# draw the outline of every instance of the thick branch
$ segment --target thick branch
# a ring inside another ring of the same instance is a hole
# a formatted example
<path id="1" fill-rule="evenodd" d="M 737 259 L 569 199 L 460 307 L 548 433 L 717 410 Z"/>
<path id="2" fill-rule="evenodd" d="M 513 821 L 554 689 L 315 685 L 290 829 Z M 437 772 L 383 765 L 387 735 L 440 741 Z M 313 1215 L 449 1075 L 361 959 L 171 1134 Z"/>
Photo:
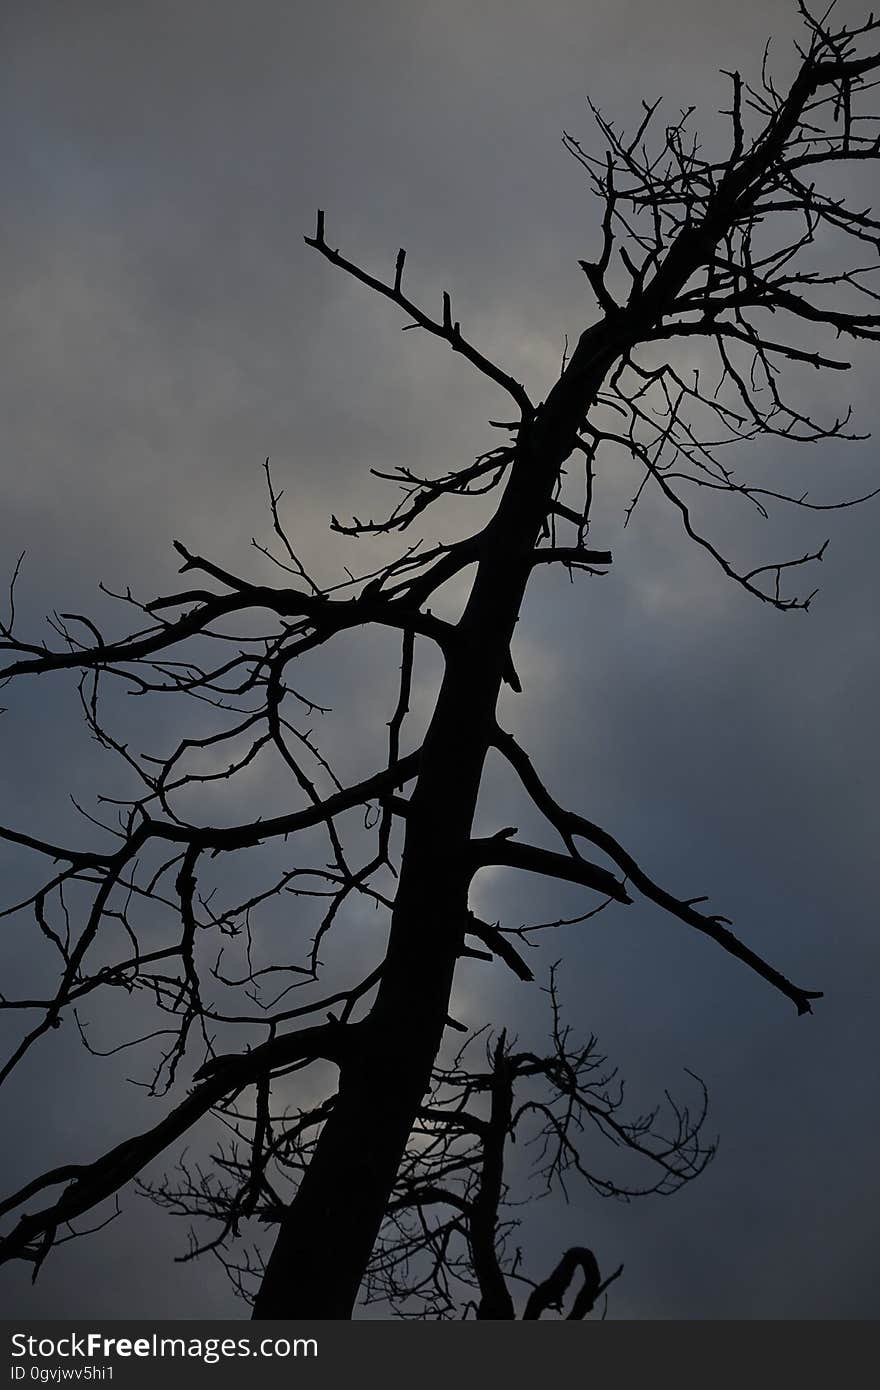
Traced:
<path id="1" fill-rule="evenodd" d="M 495 836 L 482 839 L 472 839 L 471 844 L 474 865 L 478 868 L 494 865 L 515 868 L 582 885 L 618 902 L 627 904 L 632 901 L 620 880 L 608 871 L 577 855 L 570 857 L 535 846 L 511 840 L 504 836 Z"/>

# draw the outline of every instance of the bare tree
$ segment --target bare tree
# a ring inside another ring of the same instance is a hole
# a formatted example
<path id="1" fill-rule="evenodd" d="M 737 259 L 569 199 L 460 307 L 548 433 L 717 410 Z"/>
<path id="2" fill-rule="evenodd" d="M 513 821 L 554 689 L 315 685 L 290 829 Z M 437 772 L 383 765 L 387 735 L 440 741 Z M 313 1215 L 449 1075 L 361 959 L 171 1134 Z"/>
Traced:
<path id="1" fill-rule="evenodd" d="M 493 1040 L 482 1031 L 469 1036 L 449 1065 L 434 1068 L 430 1093 L 418 1111 L 364 1278 L 363 1299 L 408 1319 L 538 1319 L 547 1311 L 561 1311 L 572 1284 L 576 1286 L 566 1317 L 584 1319 L 624 1267 L 603 1278 L 595 1254 L 585 1246 L 570 1246 L 544 1280 L 531 1279 L 517 1235 L 521 1208 L 555 1192 L 568 1201 L 571 1181 L 582 1183 L 598 1195 L 625 1201 L 652 1195 L 670 1196 L 701 1173 L 715 1153 L 715 1144 L 701 1137 L 708 1105 L 704 1084 L 696 1077 L 698 1104 L 693 1110 L 666 1094 L 664 1104 L 628 1118 L 624 1110 L 624 1083 L 599 1050 L 596 1035 L 577 1045 L 561 1019 L 553 970 L 548 992 L 552 1006 L 551 1051 L 542 1054 L 520 1049 L 503 1031 Z M 138 1184 L 161 1208 L 194 1221 L 186 1261 L 211 1254 L 221 1261 L 238 1295 L 253 1305 L 266 1268 L 260 1250 L 240 1249 L 249 1219 L 277 1227 L 313 1157 L 318 1133 L 332 1110 L 335 1097 L 309 1109 L 270 1114 L 266 1090 L 252 1109 L 230 1108 L 225 1115 L 226 1136 L 206 1168 L 181 1159 L 174 1174 L 157 1183 Z M 531 1171 L 510 1173 L 511 1145 L 528 1158 Z M 605 1174 L 606 1149 L 614 1152 L 617 1172 Z M 474 1058 L 481 1043 L 486 1057 L 483 1068 Z"/>
<path id="2" fill-rule="evenodd" d="M 603 155 L 565 138 L 601 204 L 598 253 L 581 264 L 599 308 L 540 402 L 464 334 L 447 293 L 435 318 L 406 289 L 402 249 L 387 280 L 347 258 L 328 241 L 322 212 L 308 242 L 325 261 L 388 301 L 411 327 L 436 337 L 497 388 L 506 403 L 499 443 L 462 468 L 431 479 L 402 468 L 391 476 L 404 495 L 386 518 L 332 523 L 342 534 L 394 538 L 447 498 L 498 495 L 489 523 L 451 544 L 409 545 L 374 571 L 327 588 L 307 573 L 288 534 L 266 469 L 282 577 L 276 585 L 254 581 L 174 542 L 194 587 L 139 603 L 134 627 L 107 639 L 91 618 L 55 615 L 56 646 L 20 633 L 13 599 L 2 633 L 6 681 L 76 670 L 84 715 L 96 739 L 124 759 L 138 787 L 94 849 L 78 849 L 6 827 L 0 835 L 48 862 L 42 885 L 8 910 L 31 915 L 59 964 L 52 990 L 3 1002 L 30 1020 L 0 1079 L 95 994 L 118 990 L 153 1003 L 167 1041 L 152 1090 L 169 1091 L 197 1047 L 202 1057 L 191 1088 L 157 1124 L 93 1161 L 74 1162 L 37 1177 L 1 1206 L 18 1217 L 0 1251 L 40 1264 L 55 1241 L 212 1111 L 226 1112 L 252 1089 L 259 1115 L 280 1079 L 305 1072 L 312 1086 L 336 1068 L 335 1097 L 278 1231 L 254 1307 L 255 1317 L 350 1317 L 447 1029 L 455 967 L 475 949 L 519 969 L 509 929 L 475 919 L 468 902 L 474 875 L 492 864 L 580 886 L 597 905 L 646 899 L 717 944 L 806 1014 L 818 992 L 799 987 L 734 934 L 727 919 L 658 884 L 629 849 L 580 810 L 561 806 L 529 756 L 495 716 L 501 683 L 520 690 L 511 644 L 531 574 L 541 564 L 604 573 L 613 558 L 589 534 L 597 459 L 624 454 L 642 470 L 629 515 L 652 488 L 679 514 L 683 530 L 738 586 L 782 613 L 809 607 L 812 591 L 796 586 L 824 556 L 825 545 L 749 568 L 727 555 L 697 517 L 695 503 L 724 493 L 764 514 L 776 503 L 821 511 L 839 506 L 742 480 L 737 469 L 745 443 L 777 437 L 789 442 L 850 439 L 848 410 L 829 421 L 815 419 L 798 394 L 798 372 L 844 370 L 839 341 L 871 342 L 880 337 L 875 274 L 880 222 L 836 192 L 836 166 L 880 159 L 878 122 L 864 106 L 880 64 L 872 46 L 880 21 L 833 29 L 800 6 L 806 37 L 792 85 L 780 91 L 766 63 L 754 86 L 730 74 L 729 146 L 717 159 L 703 153 L 688 110 L 664 126 L 658 103 L 647 104 L 635 132 L 625 135 L 596 111 Z M 366 625 L 398 631 L 403 645 L 398 698 L 390 717 L 387 757 L 365 777 L 338 776 L 312 732 L 318 704 L 291 684 L 292 663 Z M 151 700 L 198 701 L 202 730 L 147 758 L 111 731 L 102 696 L 112 682 Z M 510 827 L 480 839 L 471 828 L 488 755 L 506 760 L 560 844 L 557 850 L 522 841 Z M 370 970 L 326 992 L 314 988 L 326 936 L 354 900 L 372 903 L 390 925 Z M 300 803 L 277 814 L 216 821 L 196 794 L 220 787 L 236 811 L 232 788 L 256 761 L 276 758 Z M 253 959 L 271 903 L 310 902 L 317 893 L 325 909 L 314 937 L 264 966 Z M 427 732 L 415 747 L 406 744 L 413 666 L 427 646 L 440 652 L 444 666 Z M 240 899 L 222 867 L 277 844 L 296 862 Z M 471 581 L 460 619 L 443 620 L 429 606 L 451 581 Z M 680 339 L 698 342 L 704 367 L 684 374 L 666 351 Z M 230 975 L 220 947 L 244 942 L 245 968 Z M 291 1003 L 288 985 L 303 985 L 305 1003 Z M 53 1188 L 61 1193 L 34 1210 L 33 1199 Z M 229 1003 L 238 988 L 250 1005 Z M 329 867 L 317 831 L 330 843 Z"/>

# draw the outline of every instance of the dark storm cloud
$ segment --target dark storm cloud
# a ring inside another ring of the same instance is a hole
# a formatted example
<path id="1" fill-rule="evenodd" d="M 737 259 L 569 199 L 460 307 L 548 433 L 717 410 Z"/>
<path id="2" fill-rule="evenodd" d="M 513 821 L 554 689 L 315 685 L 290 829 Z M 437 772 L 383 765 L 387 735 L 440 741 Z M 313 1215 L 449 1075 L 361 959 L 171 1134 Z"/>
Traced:
<path id="1" fill-rule="evenodd" d="M 303 554 L 328 576 L 352 555 L 327 545 L 327 514 L 380 511 L 387 500 L 370 467 L 446 470 L 490 446 L 497 396 L 435 345 L 401 333 L 393 312 L 335 274 L 302 245 L 317 206 L 327 207 L 329 240 L 380 269 L 406 244 L 413 292 L 433 305 L 446 287 L 467 330 L 542 395 L 556 376 L 563 344 L 593 313 L 575 261 L 595 244 L 595 212 L 558 138 L 564 126 L 589 139 L 587 92 L 618 119 L 635 115 L 642 97 L 667 93 L 671 110 L 698 101 L 710 139 L 727 96 L 718 67 L 755 69 L 770 32 L 785 70 L 793 4 L 614 3 L 266 4 L 187 3 L 144 6 L 27 4 L 4 16 L 0 120 L 6 209 L 0 232 L 0 276 L 7 313 L 2 355 L 5 482 L 0 534 L 7 569 L 28 545 L 19 607 L 33 618 L 54 605 L 93 610 L 96 580 L 161 592 L 173 574 L 172 535 L 235 565 L 267 528 L 258 465 L 271 453 Z M 735 962 L 646 906 L 612 910 L 541 949 L 540 969 L 565 952 L 563 1001 L 577 1030 L 596 1033 L 641 1102 L 695 1068 L 709 1083 L 720 1156 L 695 1186 L 668 1202 L 614 1206 L 576 1196 L 575 1213 L 553 1207 L 527 1229 L 530 1259 L 549 1264 L 576 1225 L 606 1265 L 627 1264 L 610 1310 L 614 1317 L 871 1317 L 876 1245 L 876 913 L 876 510 L 833 515 L 821 597 L 809 617 L 765 612 L 684 543 L 676 517 L 648 498 L 625 536 L 620 523 L 632 480 L 608 472 L 593 533 L 615 551 L 615 570 L 603 581 L 536 577 L 516 641 L 526 693 L 501 708 L 561 798 L 606 824 L 673 891 L 709 894 L 742 935 L 801 984 L 828 990 L 814 1018 L 804 1020 Z M 125 1217 L 99 1236 L 53 1255 L 34 1289 L 17 1269 L 1 1276 L 5 1311 L 35 1315 L 220 1315 L 237 1309 L 219 1272 L 172 1264 L 184 1234 L 128 1194 Z M 89 1060 L 66 1037 L 38 1054 L 10 1096 L 22 1142 L 4 1157 L 3 1191 L 57 1161 L 88 1156 L 153 1120 L 137 1088 L 115 1084 L 137 1066 Z M 40 683 L 5 693 L 0 731 L 5 823 L 83 835 L 64 796 L 114 789 L 119 775 L 78 730 L 72 688 Z M 386 719 L 385 648 L 352 643 L 320 671 L 332 695 L 358 686 L 341 746 L 354 767 L 372 764 L 364 737 Z M 458 1015 L 541 1035 L 544 997 L 475 963 L 460 976 Z M 711 516 L 725 543 L 762 559 L 824 537 L 823 518 L 787 518 L 774 532 L 729 509 Z M 816 496 L 863 491 L 876 467 L 870 445 L 796 460 Z M 555 913 L 546 886 L 494 874 L 478 881 L 479 904 L 509 923 Z M 833 414 L 853 398 L 866 428 L 877 428 L 876 365 L 864 356 L 851 376 L 812 383 Z M 481 818 L 489 830 L 511 821 L 511 785 L 492 768 Z M 6 981 L 34 965 L 7 934 L 0 945 Z M 790 478 L 792 463 L 771 447 L 754 466 Z M 30 869 L 4 849 L 0 865 L 13 889 Z"/>

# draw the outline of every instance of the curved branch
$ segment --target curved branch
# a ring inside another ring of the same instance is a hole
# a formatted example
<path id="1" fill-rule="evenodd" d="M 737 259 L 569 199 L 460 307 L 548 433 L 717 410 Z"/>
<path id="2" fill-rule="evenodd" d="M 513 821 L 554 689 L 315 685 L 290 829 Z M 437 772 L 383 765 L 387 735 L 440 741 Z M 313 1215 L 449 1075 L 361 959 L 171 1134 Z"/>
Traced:
<path id="1" fill-rule="evenodd" d="M 724 924 L 726 919 L 697 912 L 692 904 L 700 899 L 683 900 L 675 897 L 652 880 L 618 841 L 605 830 L 583 817 L 559 805 L 542 782 L 528 756 L 512 736 L 498 728 L 494 737 L 494 745 L 511 764 L 534 803 L 568 844 L 574 835 L 585 839 L 607 854 L 639 892 L 669 913 L 713 940 L 771 984 L 794 1003 L 800 1016 L 812 1012 L 811 1001 L 822 997 L 822 992 L 805 990 L 795 985 L 742 942 Z"/>
<path id="2" fill-rule="evenodd" d="M 628 904 L 632 901 L 621 882 L 610 872 L 577 855 L 570 857 L 521 842 L 511 840 L 505 836 L 495 836 L 470 841 L 475 869 L 490 866 L 505 866 L 552 877 L 560 880 L 582 885 L 618 902 Z"/>
<path id="3" fill-rule="evenodd" d="M 592 1251 L 584 1247 L 573 1247 L 566 1251 L 551 1274 L 531 1292 L 523 1316 L 523 1320 L 536 1320 L 548 1309 L 561 1310 L 562 1300 L 578 1270 L 583 1273 L 584 1283 L 577 1296 L 569 1318 L 583 1318 L 592 1308 L 603 1286 L 598 1264 Z"/>
<path id="4" fill-rule="evenodd" d="M 8 1212 L 42 1187 L 55 1185 L 74 1173 L 73 1179 L 55 1203 L 37 1213 L 23 1215 L 12 1232 L 0 1242 L 0 1264 L 15 1258 L 32 1259 L 38 1267 L 51 1247 L 57 1227 L 80 1216 L 120 1190 L 167 1147 L 191 1129 L 213 1106 L 274 1070 L 298 1062 L 325 1059 L 338 1063 L 351 1043 L 354 1026 L 330 1023 L 271 1040 L 247 1053 L 212 1059 L 195 1076 L 201 1081 L 183 1101 L 151 1129 L 116 1146 L 90 1164 L 55 1170 L 33 1181 L 0 1206 L 0 1213 Z"/>

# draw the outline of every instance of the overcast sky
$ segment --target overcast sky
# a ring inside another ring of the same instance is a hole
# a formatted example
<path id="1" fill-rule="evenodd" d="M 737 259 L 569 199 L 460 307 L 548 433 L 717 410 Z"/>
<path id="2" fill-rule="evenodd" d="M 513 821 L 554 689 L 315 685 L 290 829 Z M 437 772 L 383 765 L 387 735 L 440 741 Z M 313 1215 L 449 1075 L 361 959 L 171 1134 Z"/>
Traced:
<path id="1" fill-rule="evenodd" d="M 439 345 L 401 332 L 398 316 L 303 246 L 322 206 L 331 243 L 384 274 L 404 244 L 412 293 L 434 308 L 447 288 L 464 327 L 540 399 L 556 377 L 566 333 L 573 339 L 595 312 L 576 259 L 596 253 L 598 216 L 560 134 L 594 140 L 586 96 L 618 118 L 638 117 L 641 100 L 666 94 L 671 112 L 696 102 L 710 146 L 728 95 L 719 67 L 756 73 L 769 34 L 784 76 L 796 27 L 794 3 L 750 0 L 724 7 L 687 0 L 471 0 L 304 3 L 155 0 L 150 5 L 18 0 L 0 18 L 0 148 L 5 172 L 0 267 L 5 306 L 0 385 L 3 431 L 2 570 L 27 546 L 18 607 L 30 623 L 52 608 L 95 609 L 97 583 L 165 592 L 175 571 L 172 536 L 228 565 L 249 565 L 250 536 L 267 534 L 260 464 L 270 454 L 300 549 L 327 578 L 352 561 L 349 548 L 329 544 L 328 515 L 379 512 L 390 496 L 368 469 L 401 465 L 446 472 L 497 442 L 498 396 Z M 876 763 L 878 506 L 766 527 L 746 511 L 712 516 L 735 553 L 766 558 L 832 536 L 811 614 L 781 614 L 748 598 L 684 540 L 677 517 L 650 497 L 623 535 L 628 479 L 606 477 L 591 539 L 614 550 L 614 570 L 600 582 L 540 574 L 532 585 L 516 641 L 524 695 L 504 695 L 503 711 L 562 800 L 608 826 L 662 883 L 685 896 L 707 893 L 743 937 L 798 983 L 827 993 L 808 1019 L 710 943 L 649 908 L 617 909 L 548 943 L 536 969 L 563 955 L 562 999 L 576 1032 L 596 1032 L 638 1102 L 687 1086 L 686 1066 L 706 1079 L 720 1151 L 706 1174 L 677 1197 L 622 1206 L 577 1192 L 527 1224 L 523 1242 L 538 1277 L 572 1239 L 593 1247 L 604 1269 L 626 1264 L 608 1310 L 612 1318 L 872 1318 L 876 1313 L 878 976 Z M 124 1216 L 103 1233 L 53 1254 L 34 1288 L 24 1267 L 2 1270 L 0 1293 L 7 1316 L 241 1316 L 219 1269 L 175 1264 L 186 1230 L 127 1192 Z M 59 1161 L 87 1160 L 160 1114 L 126 1078 L 137 1065 L 88 1059 L 63 1029 L 9 1088 L 2 1191 Z M 0 720 L 0 821 L 33 831 L 70 825 L 66 792 L 88 799 L 117 775 L 78 728 L 71 682 L 42 680 L 3 695 L 10 712 Z M 394 648 L 351 639 L 327 679 L 358 694 L 349 716 L 353 760 L 372 767 Z M 544 997 L 477 963 L 460 981 L 460 1016 L 539 1035 Z M 806 449 L 798 467 L 817 497 L 861 492 L 878 482 L 873 444 Z M 477 888 L 489 911 L 512 926 L 574 900 L 498 874 Z M 852 400 L 862 429 L 878 432 L 877 363 L 865 353 L 851 374 L 815 385 L 833 415 Z M 509 785 L 490 768 L 480 824 L 509 824 Z M 6 979 L 24 976 L 31 947 L 4 922 L 0 958 Z M 752 472 L 790 480 L 792 463 L 764 444 Z M 0 868 L 13 889 L 33 867 L 3 849 Z"/>

